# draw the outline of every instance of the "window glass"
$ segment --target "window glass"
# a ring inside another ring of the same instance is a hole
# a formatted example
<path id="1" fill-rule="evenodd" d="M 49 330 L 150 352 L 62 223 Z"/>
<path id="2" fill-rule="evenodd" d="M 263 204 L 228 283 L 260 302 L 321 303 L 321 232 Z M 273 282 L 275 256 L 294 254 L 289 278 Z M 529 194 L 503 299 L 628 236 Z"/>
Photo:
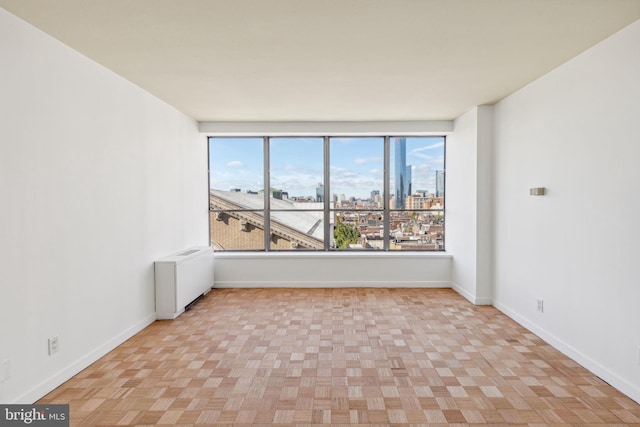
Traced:
<path id="1" fill-rule="evenodd" d="M 210 220 L 211 245 L 217 250 L 264 250 L 264 199 L 263 138 L 209 138 Z"/>
<path id="2" fill-rule="evenodd" d="M 330 189 L 332 196 L 331 216 L 332 220 L 332 239 L 331 249 L 340 250 L 361 250 L 384 249 L 384 215 L 382 210 L 384 206 L 384 137 L 330 138 Z"/>
<path id="3" fill-rule="evenodd" d="M 324 138 L 295 138 L 269 138 L 270 186 L 270 236 L 269 245 L 271 250 L 324 250 Z"/>
<path id="4" fill-rule="evenodd" d="M 330 138 L 330 191 L 337 208 L 365 209 L 378 208 L 383 209 L 382 200 L 384 176 L 384 138 Z"/>
<path id="5" fill-rule="evenodd" d="M 389 250 L 442 250 L 444 243 L 444 157 L 445 141 L 444 137 L 390 137 L 390 220 L 389 224 L 390 240 Z"/>
<path id="6" fill-rule="evenodd" d="M 445 224 L 445 137 L 380 136 L 376 137 L 303 137 L 231 138 L 213 137 L 209 138 L 211 244 L 218 250 L 325 250 L 346 251 L 369 250 L 444 250 Z"/>

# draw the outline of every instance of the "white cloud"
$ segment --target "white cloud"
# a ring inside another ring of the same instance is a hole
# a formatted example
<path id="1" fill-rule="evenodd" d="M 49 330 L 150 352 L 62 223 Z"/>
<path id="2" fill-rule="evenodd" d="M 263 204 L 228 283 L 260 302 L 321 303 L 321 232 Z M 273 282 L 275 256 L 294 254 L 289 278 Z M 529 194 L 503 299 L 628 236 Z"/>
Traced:
<path id="1" fill-rule="evenodd" d="M 333 175 L 347 172 L 348 170 L 347 168 L 331 166 L 330 169 L 330 173 Z"/>
<path id="2" fill-rule="evenodd" d="M 239 161 L 231 161 L 226 164 L 227 167 L 244 167 L 245 165 L 243 162 Z"/>
<path id="3" fill-rule="evenodd" d="M 444 142 L 440 142 L 427 146 L 418 148 L 411 150 L 410 154 L 416 154 L 416 153 L 424 151 L 442 147 L 444 146 Z"/>
<path id="4" fill-rule="evenodd" d="M 433 159 L 434 158 L 430 156 L 422 153 L 412 152 L 411 155 L 412 157 L 421 159 L 427 161 L 429 161 Z"/>
<path id="5" fill-rule="evenodd" d="M 368 157 L 366 158 L 358 158 L 354 159 L 354 163 L 360 165 L 368 163 L 379 162 L 383 161 L 382 160 L 382 158 L 378 157 Z"/>

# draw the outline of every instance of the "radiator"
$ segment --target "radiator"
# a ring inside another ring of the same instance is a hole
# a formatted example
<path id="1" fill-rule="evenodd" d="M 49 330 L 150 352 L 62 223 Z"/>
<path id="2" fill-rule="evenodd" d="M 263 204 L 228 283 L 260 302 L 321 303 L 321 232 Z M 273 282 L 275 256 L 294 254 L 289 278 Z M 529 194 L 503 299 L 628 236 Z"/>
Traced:
<path id="1" fill-rule="evenodd" d="M 213 248 L 209 247 L 193 247 L 155 261 L 155 302 L 157 319 L 174 319 L 182 313 L 189 304 L 202 295 L 208 293 L 213 286 L 214 268 L 213 262 L 214 258 Z"/>

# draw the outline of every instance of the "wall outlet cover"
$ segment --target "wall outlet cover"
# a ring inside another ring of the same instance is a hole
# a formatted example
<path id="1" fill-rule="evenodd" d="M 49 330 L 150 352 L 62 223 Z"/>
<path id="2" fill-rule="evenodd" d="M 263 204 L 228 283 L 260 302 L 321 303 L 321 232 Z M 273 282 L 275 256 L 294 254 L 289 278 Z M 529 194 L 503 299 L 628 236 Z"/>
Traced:
<path id="1" fill-rule="evenodd" d="M 48 339 L 48 354 L 51 355 L 55 354 L 58 351 L 59 347 L 59 340 L 58 336 L 56 336 Z"/>

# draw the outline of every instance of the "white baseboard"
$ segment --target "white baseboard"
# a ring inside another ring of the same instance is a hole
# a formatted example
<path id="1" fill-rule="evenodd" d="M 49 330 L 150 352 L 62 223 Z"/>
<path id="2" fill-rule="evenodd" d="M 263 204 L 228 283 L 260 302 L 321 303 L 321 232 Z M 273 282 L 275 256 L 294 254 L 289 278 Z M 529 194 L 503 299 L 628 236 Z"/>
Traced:
<path id="1" fill-rule="evenodd" d="M 536 325 L 536 324 L 500 302 L 494 300 L 493 305 L 499 310 L 524 327 L 544 340 L 549 344 L 593 373 L 630 398 L 640 403 L 640 389 L 602 365 L 592 359 L 572 346 L 545 330 Z"/>
<path id="2" fill-rule="evenodd" d="M 477 297 L 463 288 L 456 284 L 452 284 L 451 287 L 454 290 L 466 299 L 470 301 L 473 305 L 492 305 L 492 298 L 488 297 Z"/>
<path id="3" fill-rule="evenodd" d="M 93 363 L 146 327 L 156 320 L 156 314 L 153 313 L 100 346 L 38 384 L 22 395 L 16 398 L 12 403 L 31 403 L 35 402 Z"/>
<path id="4" fill-rule="evenodd" d="M 214 288 L 312 288 L 451 288 L 450 282 L 444 281 L 379 281 L 326 281 L 321 281 L 220 281 L 215 281 Z"/>

